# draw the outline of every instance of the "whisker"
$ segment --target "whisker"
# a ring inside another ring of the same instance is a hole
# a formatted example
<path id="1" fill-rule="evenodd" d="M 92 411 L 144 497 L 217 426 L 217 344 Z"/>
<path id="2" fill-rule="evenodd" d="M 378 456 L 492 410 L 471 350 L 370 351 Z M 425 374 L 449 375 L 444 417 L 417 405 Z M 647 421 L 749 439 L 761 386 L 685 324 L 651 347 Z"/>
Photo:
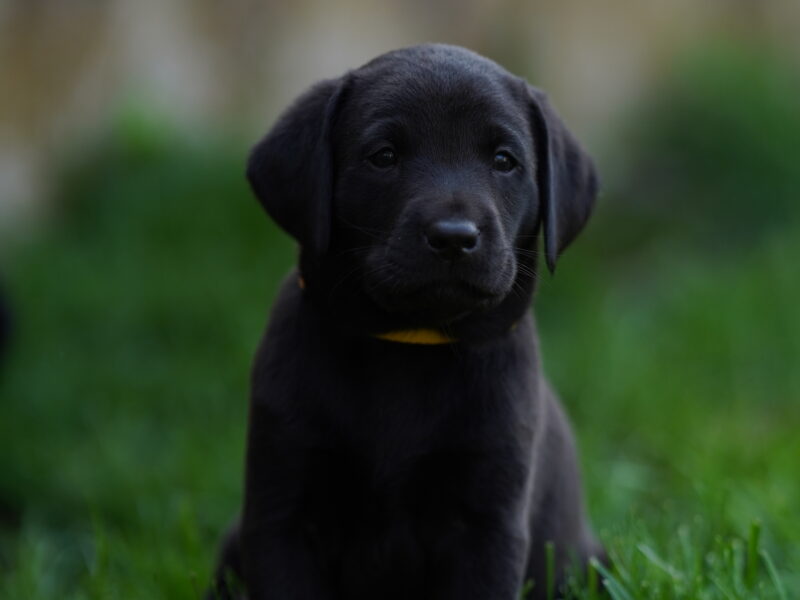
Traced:
<path id="1" fill-rule="evenodd" d="M 517 270 L 521 273 L 535 280 L 539 279 L 538 278 L 538 273 L 531 268 L 527 266 L 522 264 L 517 264 Z"/>
<path id="2" fill-rule="evenodd" d="M 335 291 L 349 278 L 359 271 L 362 267 L 361 265 L 357 265 L 350 270 L 337 281 L 331 288 L 328 293 L 328 297 L 329 299 L 333 297 Z"/>
<path id="3" fill-rule="evenodd" d="M 374 276 L 382 273 L 386 273 L 388 275 L 375 282 L 368 288 L 368 291 L 372 291 L 377 288 L 385 285 L 395 279 L 394 266 L 390 263 L 384 263 L 362 274 L 365 278 Z"/>
<path id="4" fill-rule="evenodd" d="M 351 253 L 355 253 L 363 251 L 372 249 L 374 247 L 370 245 L 365 245 L 363 246 L 359 246 L 342 250 L 343 251 L 337 252 L 334 256 L 333 254 L 334 258 L 338 258 L 346 255 Z"/>
<path id="5" fill-rule="evenodd" d="M 389 232 L 367 227 L 361 226 L 355 224 L 350 222 L 346 219 L 340 215 L 337 215 L 337 218 L 350 227 L 365 234 L 373 239 L 382 240 L 389 235 Z"/>
<path id="6" fill-rule="evenodd" d="M 540 253 L 538 250 L 533 250 L 515 246 L 513 248 L 514 251 L 527 256 L 538 257 Z"/>

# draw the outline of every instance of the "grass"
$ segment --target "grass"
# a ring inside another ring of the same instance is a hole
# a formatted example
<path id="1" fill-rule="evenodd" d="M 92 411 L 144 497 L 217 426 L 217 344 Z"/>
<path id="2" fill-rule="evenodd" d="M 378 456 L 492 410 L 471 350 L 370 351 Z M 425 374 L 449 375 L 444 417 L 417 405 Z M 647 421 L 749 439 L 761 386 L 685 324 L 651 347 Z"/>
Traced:
<path id="1" fill-rule="evenodd" d="M 240 505 L 249 364 L 277 285 L 293 260 L 293 245 L 268 222 L 244 185 L 241 155 L 220 143 L 209 143 L 206 152 L 169 143 L 164 136 L 132 134 L 123 128 L 118 136 L 69 173 L 61 185 L 63 213 L 39 239 L 16 251 L 5 267 L 19 335 L 0 378 L 0 598 L 197 598 L 208 580 L 218 537 Z M 562 259 L 556 277 L 543 276 L 537 306 L 546 366 L 576 424 L 591 515 L 613 558 L 614 568 L 571 577 L 572 598 L 595 598 L 599 578 L 613 599 L 781 599 L 800 596 L 800 480 L 798 473 L 800 410 L 800 277 L 800 222 L 788 218 L 710 253 L 674 232 L 652 244 L 635 233 L 639 222 L 608 201 L 584 238 Z"/>

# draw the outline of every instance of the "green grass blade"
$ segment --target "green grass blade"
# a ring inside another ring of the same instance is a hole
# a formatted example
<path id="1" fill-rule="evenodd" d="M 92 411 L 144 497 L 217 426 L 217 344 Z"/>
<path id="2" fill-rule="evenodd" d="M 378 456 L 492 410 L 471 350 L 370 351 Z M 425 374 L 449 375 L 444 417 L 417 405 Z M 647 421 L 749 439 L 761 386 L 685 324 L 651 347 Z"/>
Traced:
<path id="1" fill-rule="evenodd" d="M 534 588 L 534 583 L 532 579 L 527 579 L 524 583 L 519 596 L 520 600 L 526 600 L 531 593 Z"/>
<path id="2" fill-rule="evenodd" d="M 760 554 L 766 566 L 775 587 L 780 600 L 789 600 L 783 584 L 772 560 L 766 549 L 761 549 Z"/>
<path id="3" fill-rule="evenodd" d="M 595 567 L 600 573 L 603 576 L 606 589 L 613 600 L 633 600 L 633 598 L 625 588 L 603 565 L 596 561 Z"/>
<path id="4" fill-rule="evenodd" d="M 652 564 L 667 574 L 675 582 L 679 582 L 684 579 L 684 575 L 676 568 L 659 557 L 655 551 L 645 544 L 640 544 L 636 547 L 642 555 Z"/>
<path id="5" fill-rule="evenodd" d="M 588 565 L 587 582 L 588 600 L 598 600 L 599 596 L 598 573 L 597 566 L 599 562 L 596 558 L 591 558 Z"/>
<path id="6" fill-rule="evenodd" d="M 555 549 L 553 541 L 547 542 L 545 547 L 546 553 L 546 596 L 547 600 L 554 600 L 555 596 Z"/>
<path id="7" fill-rule="evenodd" d="M 738 600 L 737 596 L 727 588 L 720 578 L 716 577 L 711 577 L 711 581 L 713 582 L 716 587 L 723 595 L 726 600 Z"/>
<path id="8" fill-rule="evenodd" d="M 761 529 L 761 525 L 760 521 L 756 520 L 751 525 L 748 538 L 747 553 L 746 576 L 746 583 L 747 587 L 752 589 L 755 584 L 758 568 L 759 541 Z"/>

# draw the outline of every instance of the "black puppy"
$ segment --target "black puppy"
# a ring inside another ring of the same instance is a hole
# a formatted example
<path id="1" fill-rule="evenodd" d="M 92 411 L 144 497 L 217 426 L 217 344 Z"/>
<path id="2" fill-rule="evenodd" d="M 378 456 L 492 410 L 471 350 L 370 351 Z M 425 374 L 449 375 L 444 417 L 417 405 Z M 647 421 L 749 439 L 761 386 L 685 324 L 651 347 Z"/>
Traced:
<path id="1" fill-rule="evenodd" d="M 301 244 L 300 269 L 286 280 L 254 363 L 243 515 L 225 542 L 215 587 L 220 597 L 235 597 L 225 582 L 228 569 L 243 582 L 248 598 L 277 600 L 442 599 L 515 600 L 527 578 L 533 580 L 536 599 L 545 595 L 547 541 L 554 544 L 557 576 L 572 562 L 582 565 L 602 552 L 585 518 L 574 446 L 567 421 L 541 370 L 530 303 L 535 284 L 537 239 L 541 230 L 549 269 L 587 221 L 596 193 L 596 177 L 591 163 L 539 92 L 490 61 L 462 48 L 429 44 L 391 52 L 342 77 L 317 84 L 295 102 L 251 154 L 247 178 L 269 214 Z"/>

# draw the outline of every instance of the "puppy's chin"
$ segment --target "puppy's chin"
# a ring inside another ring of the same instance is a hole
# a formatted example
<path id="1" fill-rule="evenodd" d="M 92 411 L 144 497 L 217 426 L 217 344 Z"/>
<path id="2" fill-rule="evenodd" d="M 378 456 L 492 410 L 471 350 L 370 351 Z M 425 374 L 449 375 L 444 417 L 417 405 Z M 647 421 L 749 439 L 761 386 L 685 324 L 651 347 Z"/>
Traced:
<path id="1" fill-rule="evenodd" d="M 435 323 L 452 321 L 471 313 L 487 310 L 501 302 L 504 294 L 486 294 L 467 285 L 441 283 L 427 285 L 412 291 L 395 291 L 379 289 L 372 289 L 367 292 L 381 308 L 390 313 L 403 315 Z"/>
<path id="2" fill-rule="evenodd" d="M 412 320 L 429 325 L 444 324 L 474 313 L 486 311 L 500 304 L 510 292 L 513 284 L 515 267 L 512 263 L 503 266 L 493 281 L 473 281 L 467 278 L 450 277 L 416 281 L 405 274 L 399 274 L 387 279 L 385 275 L 380 282 L 365 281 L 364 289 L 369 297 L 381 308 L 391 314 L 405 316 Z"/>

